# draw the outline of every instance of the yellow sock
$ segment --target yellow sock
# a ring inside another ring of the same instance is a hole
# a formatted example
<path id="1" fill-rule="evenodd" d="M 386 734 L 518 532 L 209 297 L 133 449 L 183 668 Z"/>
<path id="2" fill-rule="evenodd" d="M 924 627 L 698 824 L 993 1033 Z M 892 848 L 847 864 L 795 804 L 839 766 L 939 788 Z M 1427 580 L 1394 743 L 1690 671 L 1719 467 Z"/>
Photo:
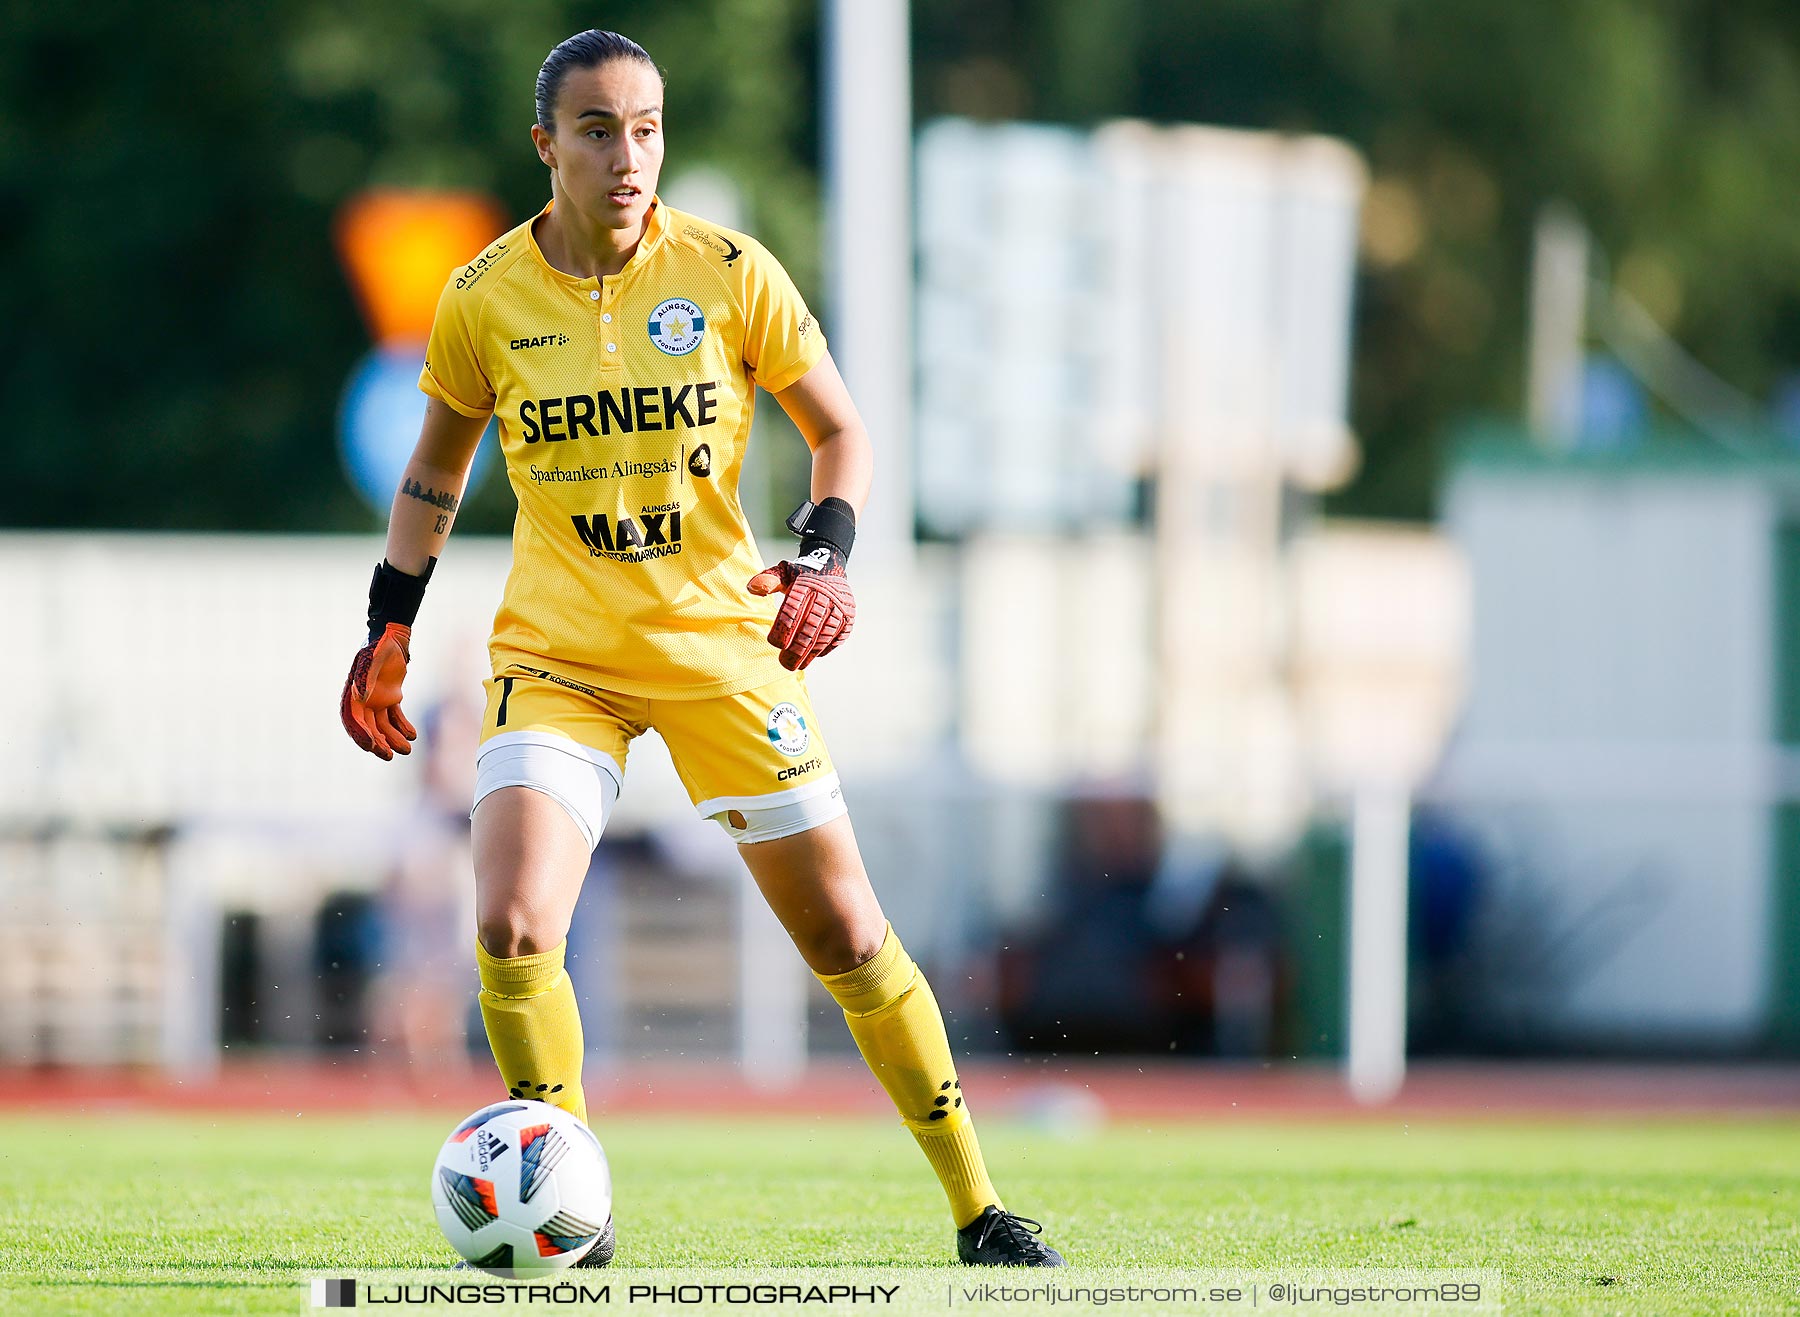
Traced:
<path id="1" fill-rule="evenodd" d="M 479 1000 L 490 1046 L 511 1097 L 546 1101 L 588 1120 L 580 1077 L 585 1045 L 574 990 L 564 970 L 566 941 L 547 952 L 513 958 L 496 958 L 476 943 L 481 989 Z"/>
<path id="2" fill-rule="evenodd" d="M 962 1096 L 940 1009 L 926 981 L 889 926 L 881 950 L 865 964 L 843 974 L 817 976 L 843 1009 L 849 1029 L 870 1069 L 885 1088 L 943 1186 L 958 1228 L 974 1220 L 988 1204 L 1000 1204 L 986 1171 L 967 1106 Z"/>

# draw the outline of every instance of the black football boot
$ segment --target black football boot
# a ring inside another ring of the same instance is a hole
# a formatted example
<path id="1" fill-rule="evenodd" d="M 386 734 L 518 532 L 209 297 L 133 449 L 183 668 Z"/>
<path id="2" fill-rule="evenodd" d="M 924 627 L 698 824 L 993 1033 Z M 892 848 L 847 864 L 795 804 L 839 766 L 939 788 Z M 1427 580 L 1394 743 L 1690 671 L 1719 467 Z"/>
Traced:
<path id="1" fill-rule="evenodd" d="M 1004 1266 L 1059 1267 L 1065 1265 L 1062 1256 L 1036 1237 L 1042 1233 L 1042 1226 L 1036 1221 L 1024 1218 L 991 1205 L 984 1209 L 980 1217 L 958 1231 L 957 1248 L 961 1263 L 974 1266 Z"/>

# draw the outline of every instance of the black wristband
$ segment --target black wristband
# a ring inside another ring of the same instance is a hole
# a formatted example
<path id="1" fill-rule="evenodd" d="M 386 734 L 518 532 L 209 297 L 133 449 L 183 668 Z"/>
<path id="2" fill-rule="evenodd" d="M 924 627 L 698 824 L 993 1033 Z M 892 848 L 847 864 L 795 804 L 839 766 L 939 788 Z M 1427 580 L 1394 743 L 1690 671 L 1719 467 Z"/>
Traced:
<path id="1" fill-rule="evenodd" d="M 378 639 L 391 622 L 411 628 L 420 608 L 426 586 L 435 568 L 437 557 L 429 557 L 424 573 L 417 576 L 402 572 L 385 559 L 376 567 L 370 586 L 368 616 L 369 638 L 371 642 Z"/>
<path id="2" fill-rule="evenodd" d="M 847 562 L 855 541 L 856 529 L 855 510 L 842 498 L 829 497 L 816 505 L 805 503 L 788 520 L 789 527 L 801 537 L 800 553 L 801 557 L 820 547 L 828 547 L 834 550 Z"/>

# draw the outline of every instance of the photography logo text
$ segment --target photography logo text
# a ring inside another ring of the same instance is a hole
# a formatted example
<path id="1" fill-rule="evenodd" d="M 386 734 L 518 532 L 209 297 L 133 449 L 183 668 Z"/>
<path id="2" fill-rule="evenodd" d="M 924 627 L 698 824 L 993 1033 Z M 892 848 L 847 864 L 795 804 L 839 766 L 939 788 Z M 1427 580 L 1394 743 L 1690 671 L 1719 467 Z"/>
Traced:
<path id="1" fill-rule="evenodd" d="M 329 1279 L 314 1279 L 311 1283 L 312 1306 L 316 1308 L 353 1308 L 357 1306 L 357 1281 L 352 1278 L 333 1278 Z"/>

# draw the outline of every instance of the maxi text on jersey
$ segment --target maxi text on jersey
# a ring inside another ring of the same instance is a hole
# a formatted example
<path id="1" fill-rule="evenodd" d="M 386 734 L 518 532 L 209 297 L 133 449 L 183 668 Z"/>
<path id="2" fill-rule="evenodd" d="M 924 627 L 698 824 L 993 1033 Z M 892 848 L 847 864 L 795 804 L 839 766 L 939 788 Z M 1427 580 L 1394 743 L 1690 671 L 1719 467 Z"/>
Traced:
<path id="1" fill-rule="evenodd" d="M 718 381 L 679 386 L 624 387 L 562 397 L 523 400 L 519 405 L 520 430 L 524 443 L 551 442 L 624 433 L 640 433 L 709 426 L 718 423 Z"/>
<path id="2" fill-rule="evenodd" d="M 609 520 L 607 514 L 575 515 L 571 519 L 577 535 L 591 557 L 623 562 L 640 562 L 681 553 L 681 508 L 678 501 L 664 504 L 644 506 L 636 517 L 622 515 Z"/>

